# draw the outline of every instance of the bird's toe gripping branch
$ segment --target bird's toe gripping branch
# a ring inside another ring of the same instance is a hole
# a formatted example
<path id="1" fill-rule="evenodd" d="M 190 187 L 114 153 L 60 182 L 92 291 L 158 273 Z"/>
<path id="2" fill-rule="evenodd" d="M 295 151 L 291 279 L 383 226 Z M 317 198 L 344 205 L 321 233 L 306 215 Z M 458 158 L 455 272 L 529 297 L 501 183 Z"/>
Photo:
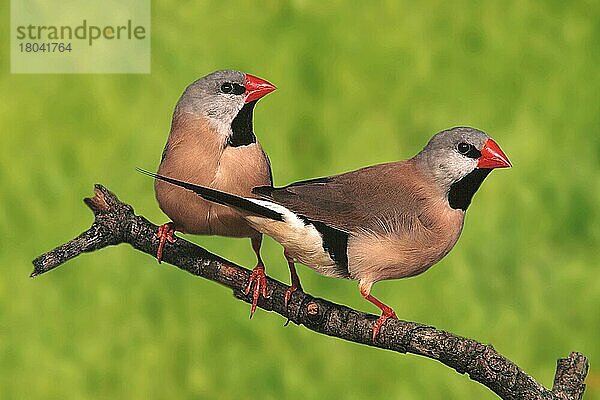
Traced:
<path id="1" fill-rule="evenodd" d="M 385 306 L 382 310 L 382 314 L 376 322 L 373 329 L 372 339 L 375 344 L 376 340 L 376 339 L 379 332 L 384 323 L 389 319 L 397 319 L 397 317 L 394 311 L 389 307 Z"/>
<path id="2" fill-rule="evenodd" d="M 174 227 L 172 222 L 168 222 L 158 227 L 158 230 L 156 236 L 159 240 L 158 251 L 157 249 L 156 257 L 159 264 L 161 263 L 162 259 L 163 252 L 164 246 L 166 242 L 173 243 L 176 241 L 176 237 L 174 235 L 175 231 L 176 231 Z"/>
<path id="3" fill-rule="evenodd" d="M 398 319 L 393 309 L 374 297 L 375 296 L 370 295 L 371 284 L 363 284 L 361 281 L 360 287 L 361 295 L 368 301 L 372 303 L 378 307 L 382 312 L 381 316 L 379 318 L 375 323 L 373 328 L 372 337 L 373 343 L 376 343 L 376 339 L 381 328 L 385 322 L 389 319 Z"/>
<path id="4" fill-rule="evenodd" d="M 254 286 L 253 292 L 253 296 L 250 317 L 251 319 L 254 314 L 256 310 L 259 297 L 262 293 L 263 298 L 268 298 L 267 287 L 267 283 L 264 265 L 260 262 L 253 270 L 251 274 L 244 292 L 245 295 L 248 295 Z"/>

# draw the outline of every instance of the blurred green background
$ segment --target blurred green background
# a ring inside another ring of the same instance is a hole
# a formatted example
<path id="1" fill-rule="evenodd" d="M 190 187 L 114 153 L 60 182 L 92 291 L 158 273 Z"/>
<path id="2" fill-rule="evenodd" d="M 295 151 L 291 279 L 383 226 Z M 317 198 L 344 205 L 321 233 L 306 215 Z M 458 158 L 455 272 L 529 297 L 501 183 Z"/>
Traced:
<path id="1" fill-rule="evenodd" d="M 255 129 L 273 164 L 276 184 L 336 173 L 376 163 L 406 158 L 418 152 L 433 133 L 455 125 L 470 125 L 489 132 L 509 156 L 515 168 L 493 172 L 477 194 L 467 216 L 464 233 L 455 249 L 433 269 L 417 278 L 376 284 L 373 293 L 395 308 L 397 315 L 489 343 L 546 386 L 551 386 L 556 359 L 576 349 L 591 358 L 586 399 L 600 399 L 600 210 L 600 9 L 598 1 L 471 1 L 375 2 L 310 1 L 222 2 L 155 0 L 152 4 L 152 73 L 148 75 L 9 75 L 9 2 L 1 2 L 3 46 L 0 83 L 2 139 L 0 217 L 2 278 L 0 282 L 0 398 L 5 399 L 263 399 L 382 398 L 495 399 L 491 391 L 437 362 L 410 355 L 401 355 L 325 337 L 296 326 L 283 327 L 284 318 L 260 310 L 248 321 L 249 306 L 233 299 L 231 291 L 163 264 L 124 245 L 80 257 L 42 277 L 30 280 L 31 259 L 82 232 L 93 218 L 80 199 L 91 194 L 93 184 L 100 181 L 156 224 L 168 221 L 155 204 L 151 180 L 135 172 L 135 167 L 156 168 L 167 135 L 173 106 L 187 83 L 216 69 L 234 68 L 263 77 L 280 88 L 260 102 L 255 113 Z M 302 284 L 309 293 L 374 313 L 378 310 L 361 299 L 355 282 L 328 279 L 300 266 Z M 190 237 L 194 241 L 235 262 L 252 267 L 254 259 L 248 240 Z M 287 269 L 279 245 L 269 240 L 264 247 L 268 274 L 287 283 Z"/>

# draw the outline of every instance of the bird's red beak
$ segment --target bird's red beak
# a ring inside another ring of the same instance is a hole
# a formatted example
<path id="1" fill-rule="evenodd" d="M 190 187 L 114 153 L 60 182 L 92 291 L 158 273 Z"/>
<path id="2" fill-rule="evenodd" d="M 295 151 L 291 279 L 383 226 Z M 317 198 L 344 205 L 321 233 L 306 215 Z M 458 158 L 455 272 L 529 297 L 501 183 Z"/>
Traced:
<path id="1" fill-rule="evenodd" d="M 245 104 L 259 99 L 276 89 L 276 87 L 267 81 L 252 75 L 246 74 L 245 86 L 246 90 L 245 97 Z"/>
<path id="2" fill-rule="evenodd" d="M 513 166 L 508 159 L 508 158 L 500 148 L 496 142 L 490 138 L 485 142 L 483 149 L 482 147 L 481 152 L 481 156 L 478 161 L 477 168 L 486 168 L 490 169 L 497 168 L 508 168 Z"/>

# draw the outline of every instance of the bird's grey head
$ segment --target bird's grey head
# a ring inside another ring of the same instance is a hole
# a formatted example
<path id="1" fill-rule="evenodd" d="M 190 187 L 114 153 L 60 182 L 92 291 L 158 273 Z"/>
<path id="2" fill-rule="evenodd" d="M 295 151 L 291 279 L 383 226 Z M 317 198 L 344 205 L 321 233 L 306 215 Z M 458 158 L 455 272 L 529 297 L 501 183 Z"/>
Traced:
<path id="1" fill-rule="evenodd" d="M 478 159 L 481 155 L 481 150 L 489 137 L 486 133 L 469 127 L 458 127 L 443 131 L 433 136 L 425 147 L 417 157 L 421 165 L 425 164 L 426 170 L 434 176 L 436 182 L 445 188 L 449 188 L 451 184 L 461 179 L 474 170 L 477 166 Z"/>
<path id="2" fill-rule="evenodd" d="M 470 203 L 472 197 L 482 182 L 492 169 L 512 166 L 506 156 L 495 142 L 485 132 L 469 127 L 456 127 L 441 132 L 433 136 L 425 147 L 415 158 L 416 163 L 420 168 L 422 172 L 432 177 L 441 190 L 448 194 L 449 201 L 451 206 L 465 210 Z"/>
<path id="3" fill-rule="evenodd" d="M 188 86 L 182 95 L 175 109 L 174 120 L 182 115 L 186 114 L 206 118 L 219 134 L 223 135 L 223 142 L 231 146 L 243 146 L 251 144 L 256 141 L 253 131 L 253 110 L 256 103 L 262 97 L 276 89 L 274 85 L 260 78 L 234 70 L 217 71 L 197 80 Z"/>
<path id="4" fill-rule="evenodd" d="M 239 71 L 231 70 L 221 70 L 212 73 L 197 80 L 190 84 L 186 89 L 179 100 L 176 110 L 176 112 L 184 112 L 202 116 L 207 118 L 216 125 L 221 125 L 225 127 L 229 127 L 234 119 L 245 104 L 245 92 L 246 74 Z"/>

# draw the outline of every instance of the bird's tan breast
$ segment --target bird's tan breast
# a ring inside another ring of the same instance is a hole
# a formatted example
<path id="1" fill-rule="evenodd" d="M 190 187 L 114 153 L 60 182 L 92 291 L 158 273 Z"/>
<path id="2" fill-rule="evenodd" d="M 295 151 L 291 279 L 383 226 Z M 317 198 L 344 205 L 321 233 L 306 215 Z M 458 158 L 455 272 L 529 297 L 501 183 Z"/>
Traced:
<path id="1" fill-rule="evenodd" d="M 226 147 L 222 153 L 215 171 L 214 177 L 210 187 L 223 191 L 245 197 L 253 197 L 252 190 L 254 187 L 272 185 L 271 175 L 269 162 L 259 143 L 257 142 L 246 146 L 230 147 Z"/>
<path id="2" fill-rule="evenodd" d="M 391 218 L 384 222 L 386 229 L 358 231 L 350 237 L 348 247 L 349 271 L 352 278 L 372 283 L 382 280 L 403 278 L 420 274 L 436 263 L 450 251 L 457 241 L 462 230 L 464 218 L 464 212 L 451 209 L 444 200 L 440 199 L 424 207 L 421 212 L 409 215 L 399 215 L 397 219 Z"/>
<path id="3" fill-rule="evenodd" d="M 271 185 L 270 165 L 259 143 L 254 143 L 247 146 L 231 147 L 225 145 L 225 137 L 214 131 L 201 120 L 193 124 L 185 123 L 183 128 L 172 132 L 165 150 L 165 154 L 158 171 L 160 174 L 226 192 L 242 196 L 252 196 L 251 191 L 255 186 Z M 259 235 L 236 210 L 206 201 L 191 191 L 160 181 L 155 181 L 156 197 L 160 207 L 173 221 L 178 229 L 188 233 L 240 237 L 253 237 Z"/>

